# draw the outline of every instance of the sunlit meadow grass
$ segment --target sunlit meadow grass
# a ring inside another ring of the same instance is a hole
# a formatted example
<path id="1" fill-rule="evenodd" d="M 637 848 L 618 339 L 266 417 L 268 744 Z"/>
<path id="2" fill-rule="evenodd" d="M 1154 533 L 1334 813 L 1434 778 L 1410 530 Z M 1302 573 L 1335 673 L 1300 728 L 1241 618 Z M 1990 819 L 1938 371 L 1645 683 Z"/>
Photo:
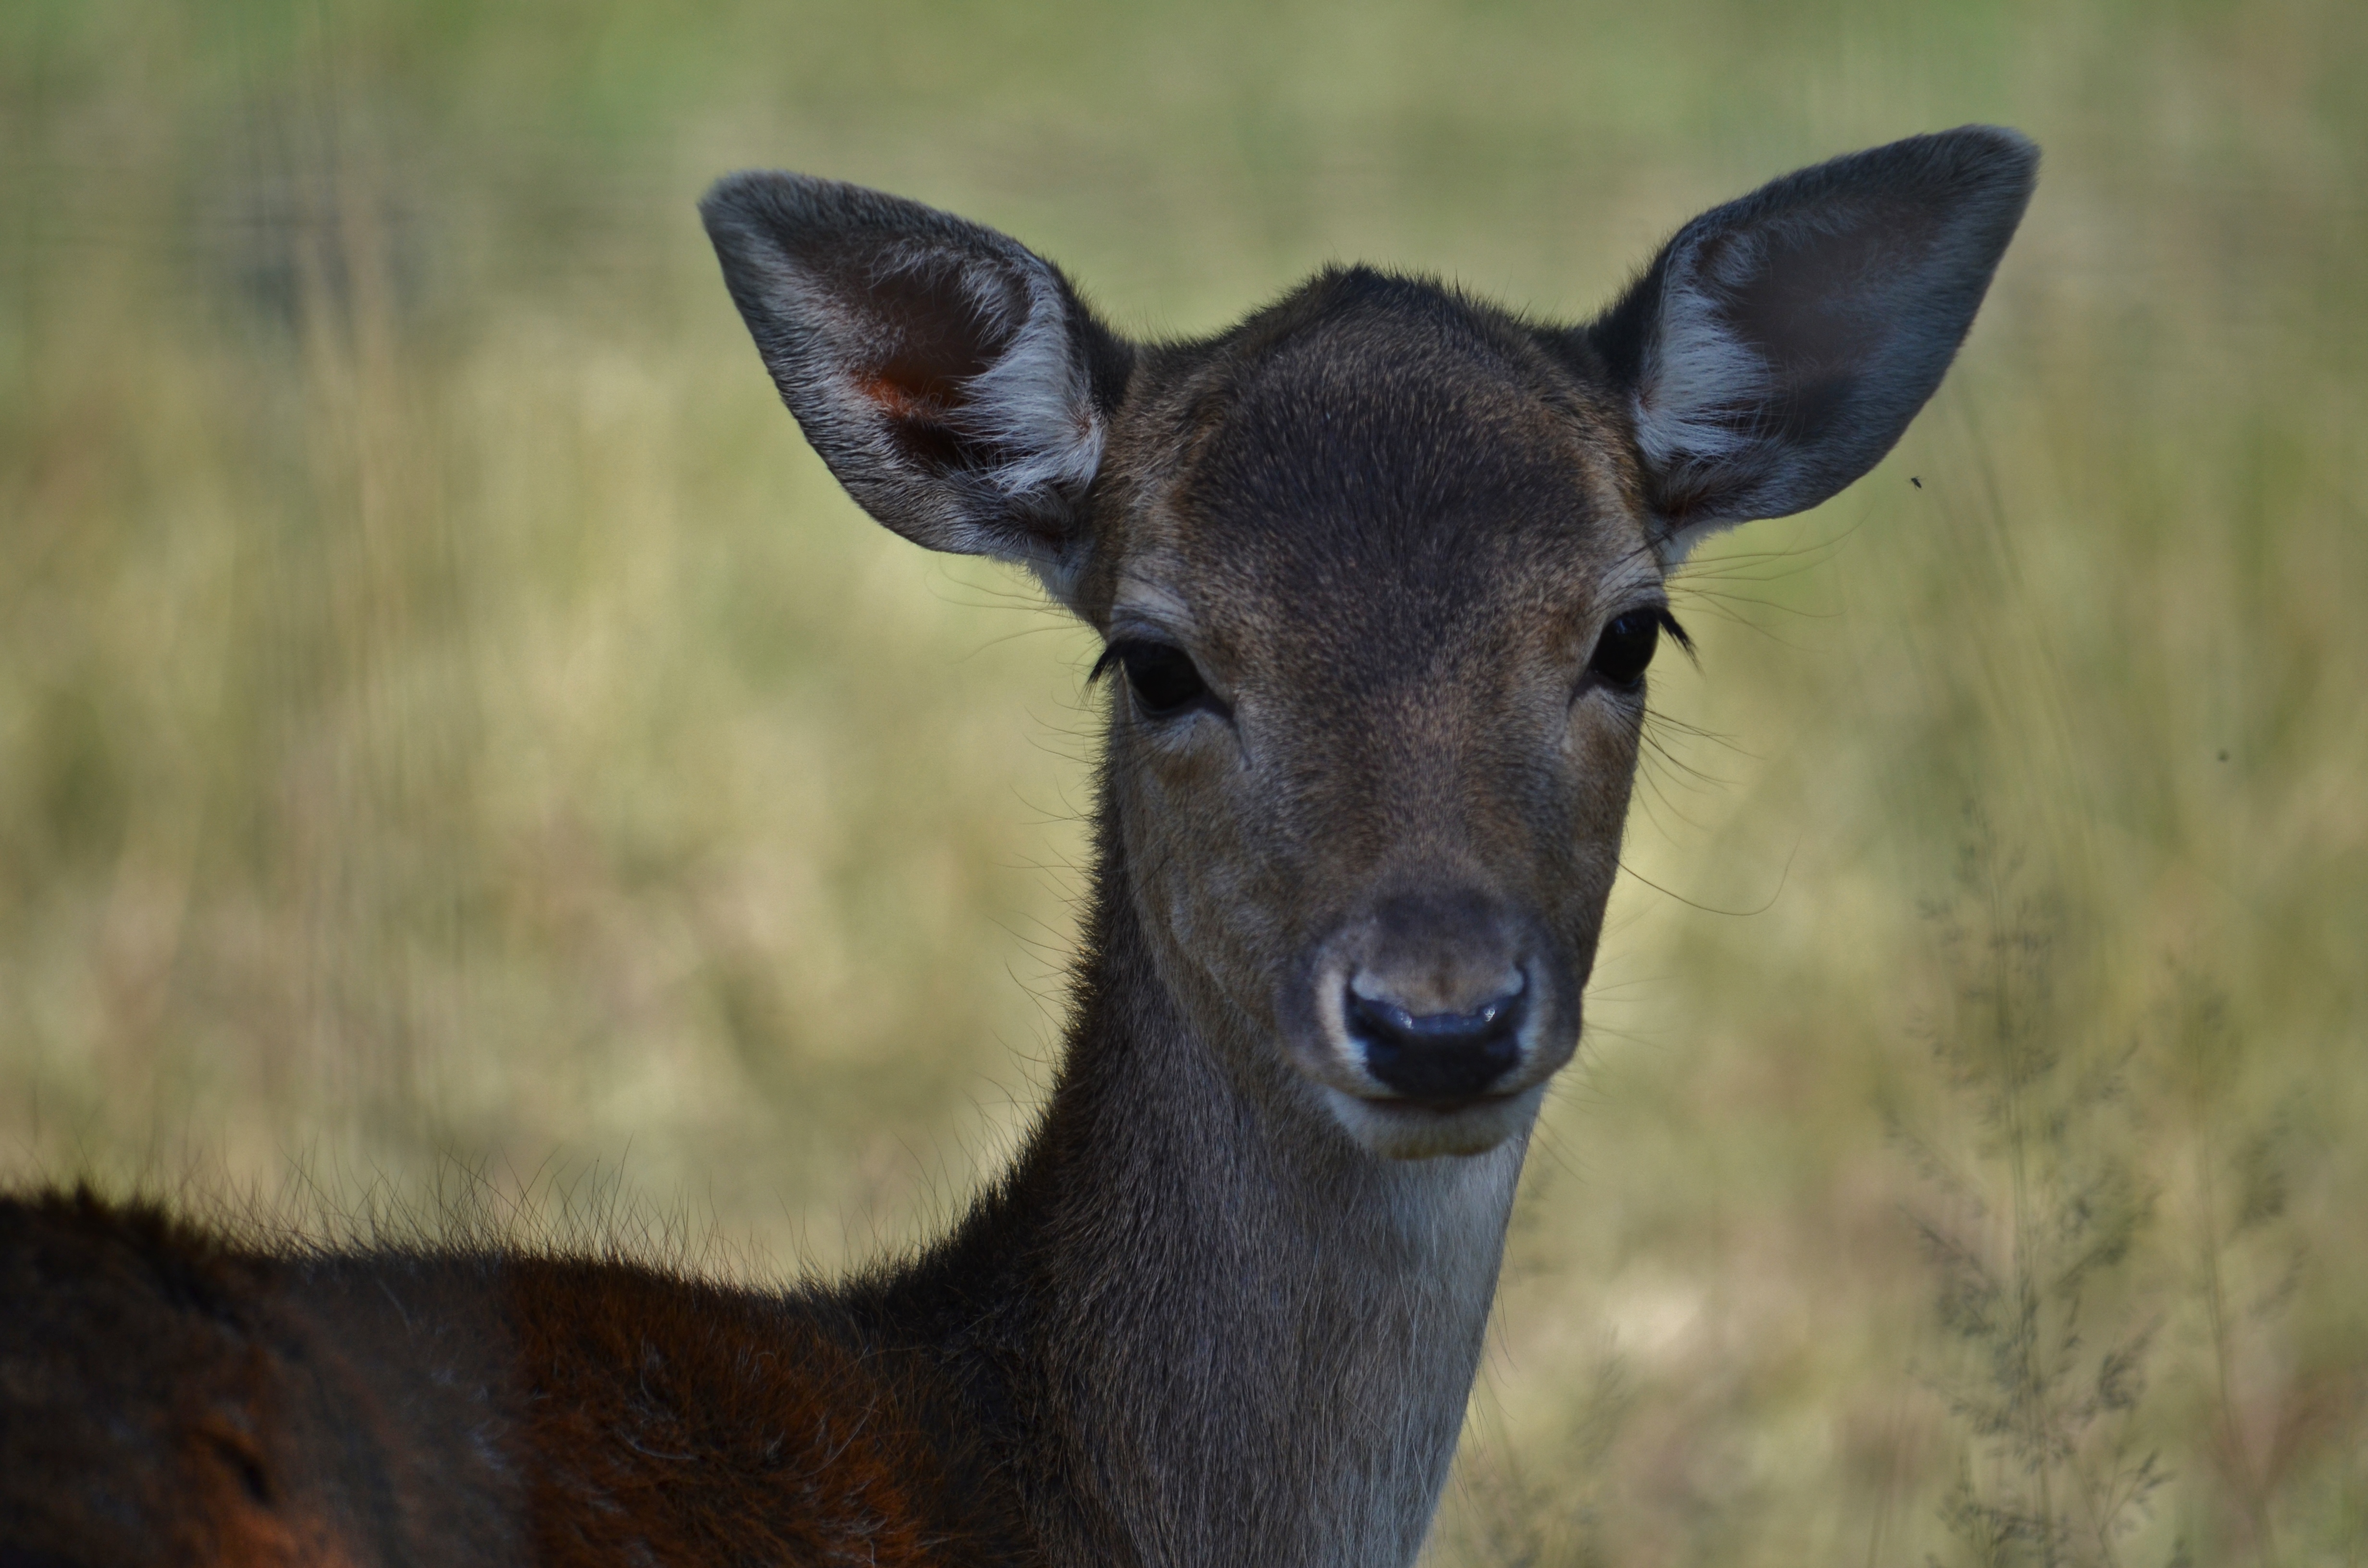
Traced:
<path id="1" fill-rule="evenodd" d="M 1691 211 L 1811 158 L 1974 119 L 2019 124 L 2048 150 L 2041 193 L 1956 372 L 1891 460 L 1819 513 L 1738 531 L 1679 579 L 1701 665 L 1668 661 L 1581 1068 L 1551 1106 L 1517 1218 L 1495 1347 L 1434 1555 L 1487 1564 L 2368 1562 L 2368 19 L 2352 5 L 1346 5 L 1158 6 L 20 4 L 0 28 L 0 1171 L 252 1203 L 323 1229 L 459 1210 L 545 1233 L 585 1217 L 754 1275 L 872 1256 L 936 1224 L 1025 1125 L 1056 1036 L 1097 714 L 1080 677 L 1092 647 L 997 568 L 924 559 L 845 501 L 770 396 L 689 212 L 703 181 L 734 165 L 787 165 L 882 185 L 1011 229 L 1071 267 L 1132 331 L 1212 328 L 1332 257 L 1429 268 L 1547 315 L 1585 312 Z M 1968 1070 L 2001 988 L 2057 1075 L 2024 1082 Z M 2125 1245 L 2072 1282 L 2044 1260 L 2093 1231 L 2107 1171 Z M 2046 911 L 2041 965 L 1984 978 L 1978 962 L 2026 905 Z M 2074 1424 L 2100 1358 L 2136 1333 L 2134 1380 Z M 2087 1494 L 2105 1444 L 2159 1484 Z M 2053 1346 L 1966 1303 L 1980 1270 Z M 2102 1534 L 1975 1528 L 2083 1506 Z M 1959 877 L 1972 842 L 2018 891 L 1976 898 Z"/>

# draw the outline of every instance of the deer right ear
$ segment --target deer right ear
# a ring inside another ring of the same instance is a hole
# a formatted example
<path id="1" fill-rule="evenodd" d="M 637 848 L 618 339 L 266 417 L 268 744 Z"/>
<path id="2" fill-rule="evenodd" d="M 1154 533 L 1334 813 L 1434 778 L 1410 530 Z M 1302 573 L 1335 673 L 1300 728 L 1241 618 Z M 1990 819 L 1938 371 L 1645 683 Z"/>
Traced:
<path id="1" fill-rule="evenodd" d="M 2013 131 L 1976 125 L 1895 143 L 1798 172 L 1693 220 L 1670 241 L 1623 300 L 1583 334 L 1627 395 L 1663 558 L 1673 561 L 1716 527 L 1803 510 L 1833 495 L 1880 460 L 1936 388 L 1972 322 L 2034 187 L 2038 149 Z"/>
<path id="2" fill-rule="evenodd" d="M 1064 599 L 1085 552 L 1083 497 L 1099 465 L 1106 426 L 1127 372 L 1127 347 L 1091 318 L 1058 270 L 1007 236 L 930 208 L 848 184 L 783 173 L 746 172 L 719 181 L 700 204 L 729 289 L 784 400 L 812 444 L 858 503 L 889 528 L 933 550 L 994 556 L 1030 567 Z"/>

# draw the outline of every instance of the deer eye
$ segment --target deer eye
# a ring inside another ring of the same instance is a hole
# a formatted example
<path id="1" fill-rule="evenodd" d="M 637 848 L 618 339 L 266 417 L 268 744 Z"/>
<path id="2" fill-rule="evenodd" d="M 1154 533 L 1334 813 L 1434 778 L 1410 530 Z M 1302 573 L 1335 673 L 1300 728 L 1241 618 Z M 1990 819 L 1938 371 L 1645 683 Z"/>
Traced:
<path id="1" fill-rule="evenodd" d="M 1667 609 L 1656 607 L 1628 611 L 1613 619 L 1602 631 L 1588 665 L 1589 675 L 1606 684 L 1623 689 L 1634 689 L 1641 680 L 1655 653 L 1661 631 L 1665 628 L 1683 645 L 1691 646 L 1685 633 Z"/>
<path id="2" fill-rule="evenodd" d="M 1098 676 L 1114 664 L 1121 670 L 1143 715 L 1155 719 L 1169 718 L 1197 705 L 1217 707 L 1194 663 L 1185 652 L 1174 645 L 1147 640 L 1129 639 L 1110 643 L 1095 668 Z"/>

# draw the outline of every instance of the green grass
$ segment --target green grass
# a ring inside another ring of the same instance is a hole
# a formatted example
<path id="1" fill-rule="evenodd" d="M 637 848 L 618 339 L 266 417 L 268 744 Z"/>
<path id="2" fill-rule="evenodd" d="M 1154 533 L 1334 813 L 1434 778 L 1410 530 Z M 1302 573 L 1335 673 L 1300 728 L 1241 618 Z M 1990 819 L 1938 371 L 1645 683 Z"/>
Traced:
<path id="1" fill-rule="evenodd" d="M 1008 228 L 1071 267 L 1131 330 L 1212 328 L 1334 257 L 1432 269 L 1546 314 L 1587 311 L 1685 216 L 1805 160 L 1971 119 L 2021 125 L 2047 148 L 2042 190 L 1956 372 L 1892 460 L 1819 513 L 1739 531 L 1689 568 L 1679 598 L 1703 656 L 1656 673 L 1656 729 L 1594 994 L 1585 1064 L 1553 1103 L 1516 1225 L 1496 1344 L 1435 1555 L 1443 1563 L 2368 1562 L 2368 13 L 2350 4 L 1538 4 L 1129 6 L 99 4 L 19 0 L 0 28 L 0 1170 L 251 1199 L 315 1221 L 464 1200 L 531 1214 L 642 1212 L 780 1268 L 863 1256 L 934 1225 L 1025 1124 L 1054 1038 L 1095 719 L 1079 680 L 1091 647 L 995 567 L 927 560 L 857 514 L 780 414 L 712 271 L 689 202 L 725 168 L 781 164 L 879 184 Z M 2000 1005 L 2051 1065 L 2034 1078 L 1997 1058 Z M 2103 1357 L 2134 1335 L 2133 1377 L 2078 1421 Z M 2045 915 L 2032 965 L 1980 968 L 2033 910 Z M 2123 1244 L 2075 1279 L 2046 1260 L 2105 1231 Z M 2087 1509 L 2080 1539 L 1974 1527 Z M 2152 1455 L 2161 1483 L 2123 1504 L 2109 1483 Z"/>

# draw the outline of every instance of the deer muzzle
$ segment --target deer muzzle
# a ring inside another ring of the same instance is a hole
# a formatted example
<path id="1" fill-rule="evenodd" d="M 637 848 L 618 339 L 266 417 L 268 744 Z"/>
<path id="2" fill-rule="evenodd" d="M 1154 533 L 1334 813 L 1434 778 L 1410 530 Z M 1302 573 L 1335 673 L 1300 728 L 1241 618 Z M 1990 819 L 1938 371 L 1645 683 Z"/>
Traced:
<path id="1" fill-rule="evenodd" d="M 1296 1065 L 1324 1090 L 1326 1102 L 1349 1132 L 1374 1152 L 1402 1158 L 1483 1152 L 1514 1133 L 1533 1113 L 1546 1078 L 1567 1059 L 1576 1036 L 1576 1007 L 1559 998 L 1540 931 L 1500 901 L 1474 891 L 1386 896 L 1321 940 L 1301 980 L 1292 1054 Z"/>

